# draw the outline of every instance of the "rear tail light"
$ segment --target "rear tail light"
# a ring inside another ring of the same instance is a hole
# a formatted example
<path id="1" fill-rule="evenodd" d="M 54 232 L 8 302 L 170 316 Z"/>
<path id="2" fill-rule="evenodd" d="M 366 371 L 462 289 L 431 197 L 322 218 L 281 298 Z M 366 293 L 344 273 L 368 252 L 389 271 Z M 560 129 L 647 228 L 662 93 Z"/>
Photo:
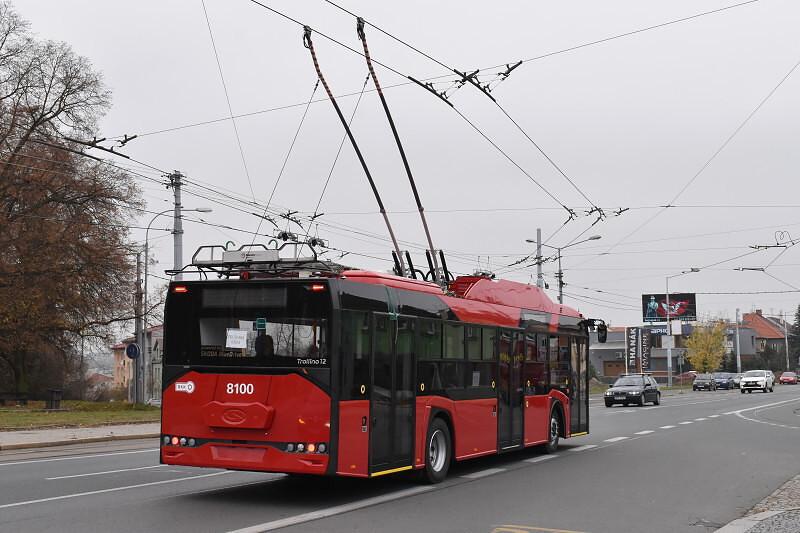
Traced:
<path id="1" fill-rule="evenodd" d="M 175 293 L 183 294 L 184 293 L 188 293 L 189 291 L 188 287 L 184 285 L 177 285 L 173 287 L 172 292 Z"/>
<path id="2" fill-rule="evenodd" d="M 320 292 L 325 291 L 326 288 L 324 284 L 312 284 L 309 289 L 313 292 Z"/>
<path id="3" fill-rule="evenodd" d="M 192 447 L 196 446 L 197 442 L 195 438 L 191 438 L 174 436 L 164 435 L 162 439 L 163 446 L 170 446 Z"/>
<path id="4" fill-rule="evenodd" d="M 326 443 L 287 443 L 285 449 L 289 453 L 297 452 L 298 453 L 312 453 L 323 454 L 327 452 L 328 448 Z"/>

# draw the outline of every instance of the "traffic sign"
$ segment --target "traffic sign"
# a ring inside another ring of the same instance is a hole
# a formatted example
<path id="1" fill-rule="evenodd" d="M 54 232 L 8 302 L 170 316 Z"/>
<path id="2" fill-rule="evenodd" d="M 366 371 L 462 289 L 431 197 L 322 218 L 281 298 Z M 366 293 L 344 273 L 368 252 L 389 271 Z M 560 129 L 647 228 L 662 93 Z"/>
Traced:
<path id="1" fill-rule="evenodd" d="M 131 359 L 137 359 L 141 353 L 141 349 L 137 343 L 131 343 L 126 346 L 125 352 L 127 357 Z"/>

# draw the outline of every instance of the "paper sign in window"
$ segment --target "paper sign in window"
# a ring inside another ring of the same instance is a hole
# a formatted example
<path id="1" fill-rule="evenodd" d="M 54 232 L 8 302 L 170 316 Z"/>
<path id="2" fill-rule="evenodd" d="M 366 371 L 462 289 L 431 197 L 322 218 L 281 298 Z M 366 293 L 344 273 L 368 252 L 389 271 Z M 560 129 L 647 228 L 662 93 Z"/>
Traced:
<path id="1" fill-rule="evenodd" d="M 241 349 L 247 348 L 248 331 L 243 329 L 227 328 L 226 331 L 226 348 Z"/>

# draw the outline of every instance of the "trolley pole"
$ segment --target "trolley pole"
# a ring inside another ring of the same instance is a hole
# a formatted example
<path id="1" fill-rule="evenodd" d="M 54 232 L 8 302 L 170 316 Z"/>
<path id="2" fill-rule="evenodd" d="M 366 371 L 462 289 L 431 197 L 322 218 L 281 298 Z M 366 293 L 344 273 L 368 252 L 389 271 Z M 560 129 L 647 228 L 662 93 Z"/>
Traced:
<path id="1" fill-rule="evenodd" d="M 179 270 L 184 266 L 182 256 L 183 245 L 182 238 L 184 232 L 182 226 L 182 218 L 181 209 L 182 211 L 181 196 L 182 174 L 178 171 L 174 171 L 169 177 L 174 195 L 174 209 L 173 234 L 174 259 L 173 264 L 174 270 Z M 174 280 L 178 281 L 182 280 L 182 274 L 178 273 L 174 275 Z"/>

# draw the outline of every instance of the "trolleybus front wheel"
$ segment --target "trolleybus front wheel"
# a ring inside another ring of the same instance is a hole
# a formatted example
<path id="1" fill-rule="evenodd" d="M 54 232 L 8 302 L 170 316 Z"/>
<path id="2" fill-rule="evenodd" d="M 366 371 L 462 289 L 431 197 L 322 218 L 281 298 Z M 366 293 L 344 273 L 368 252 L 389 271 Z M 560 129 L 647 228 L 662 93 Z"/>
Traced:
<path id="1" fill-rule="evenodd" d="M 451 462 L 451 441 L 450 432 L 447 425 L 442 419 L 437 417 L 429 425 L 426 442 L 427 443 L 424 473 L 424 479 L 430 483 L 439 483 L 445 479 Z"/>

